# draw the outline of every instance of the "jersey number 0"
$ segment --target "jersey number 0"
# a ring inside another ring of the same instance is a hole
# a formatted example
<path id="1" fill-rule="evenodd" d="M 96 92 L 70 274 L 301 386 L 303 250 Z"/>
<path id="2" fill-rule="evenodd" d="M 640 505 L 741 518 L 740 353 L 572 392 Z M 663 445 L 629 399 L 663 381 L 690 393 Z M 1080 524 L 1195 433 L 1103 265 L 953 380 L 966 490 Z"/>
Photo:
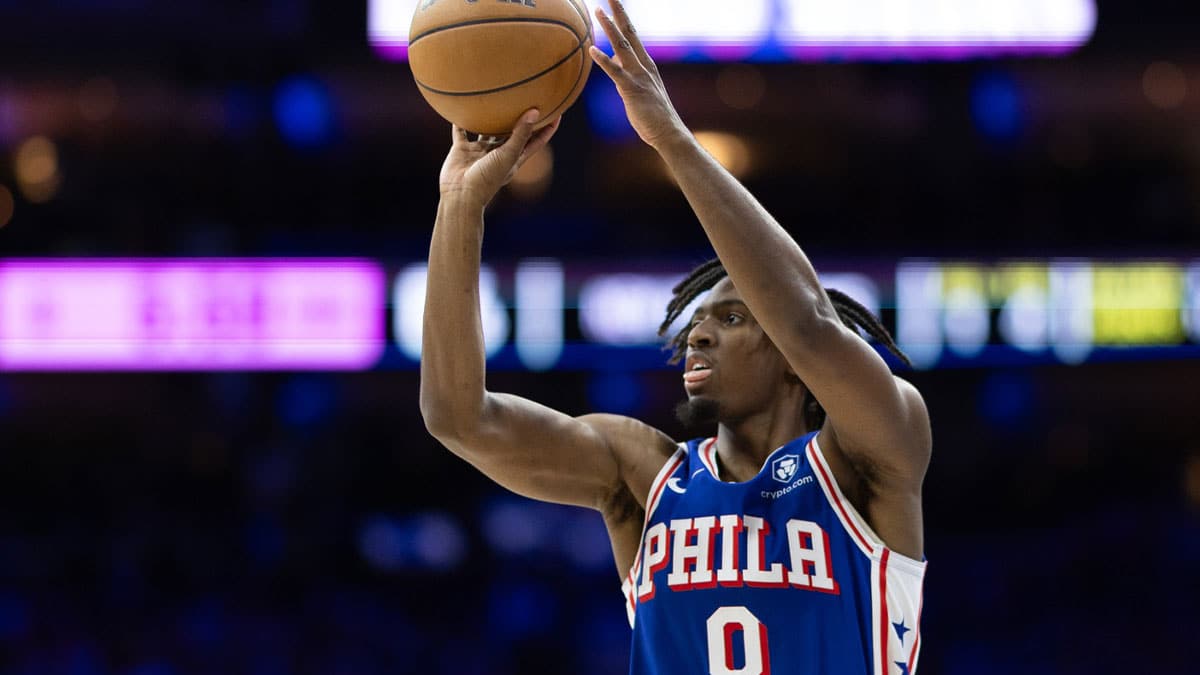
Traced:
<path id="1" fill-rule="evenodd" d="M 769 675 L 770 671 L 768 648 L 767 627 L 744 606 L 718 608 L 706 621 L 709 668 L 710 675 Z M 735 670 L 734 639 L 740 632 L 744 657 L 744 666 Z"/>

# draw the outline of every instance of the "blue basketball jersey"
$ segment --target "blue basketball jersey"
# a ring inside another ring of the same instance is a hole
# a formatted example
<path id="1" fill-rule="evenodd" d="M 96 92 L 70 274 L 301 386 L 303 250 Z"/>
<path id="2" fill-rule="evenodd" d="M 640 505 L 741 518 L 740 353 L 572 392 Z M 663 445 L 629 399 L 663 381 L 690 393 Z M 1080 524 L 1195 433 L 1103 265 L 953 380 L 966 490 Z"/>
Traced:
<path id="1" fill-rule="evenodd" d="M 888 550 L 843 495 L 821 453 L 815 432 L 790 442 L 772 453 L 757 476 L 744 483 L 721 482 L 718 471 L 715 439 L 683 443 L 659 473 L 648 496 L 641 548 L 623 587 L 633 632 L 631 675 L 767 675 L 912 675 L 916 671 L 920 640 L 919 624 L 925 564 Z"/>

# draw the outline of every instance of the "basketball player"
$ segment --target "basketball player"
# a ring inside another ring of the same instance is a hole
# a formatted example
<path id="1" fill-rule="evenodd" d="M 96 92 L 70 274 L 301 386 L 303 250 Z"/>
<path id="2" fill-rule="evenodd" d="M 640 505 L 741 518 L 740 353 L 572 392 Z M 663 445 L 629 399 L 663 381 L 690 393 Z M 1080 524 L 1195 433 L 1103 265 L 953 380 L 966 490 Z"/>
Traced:
<path id="1" fill-rule="evenodd" d="M 677 115 L 657 71 L 620 4 L 613 2 L 613 16 L 596 12 L 616 51 L 612 58 L 593 48 L 591 57 L 615 82 L 634 128 L 668 165 L 718 255 L 678 286 L 662 331 L 698 296 L 707 293 L 672 346 L 683 360 L 684 422 L 717 422 L 718 436 L 679 444 L 650 426 L 626 417 L 597 414 L 571 417 L 532 401 L 486 389 L 478 288 L 484 208 L 524 161 L 548 142 L 558 123 L 533 132 L 536 110 L 527 114 L 506 141 L 470 138 L 458 128 L 440 176 L 441 199 L 430 250 L 422 361 L 421 408 L 427 427 L 447 447 L 500 484 L 530 498 L 594 508 L 603 515 L 621 575 L 633 633 L 631 673 L 873 675 L 913 673 L 917 666 L 922 587 L 924 575 L 921 489 L 932 446 L 928 412 L 916 388 L 894 376 L 857 327 L 896 350 L 879 321 L 844 295 L 823 289 L 805 253 L 748 192 L 699 146 Z"/>

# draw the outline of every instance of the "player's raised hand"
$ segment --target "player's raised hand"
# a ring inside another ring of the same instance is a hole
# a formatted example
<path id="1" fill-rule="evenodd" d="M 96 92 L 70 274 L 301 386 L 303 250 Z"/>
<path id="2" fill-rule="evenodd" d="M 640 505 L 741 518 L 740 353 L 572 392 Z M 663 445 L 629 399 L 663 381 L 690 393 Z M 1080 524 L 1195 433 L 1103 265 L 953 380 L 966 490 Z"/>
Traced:
<path id="1" fill-rule="evenodd" d="M 613 13 L 611 17 L 600 8 L 595 9 L 596 14 L 614 50 L 611 57 L 595 46 L 590 50 L 593 60 L 614 82 L 624 102 L 628 118 L 642 140 L 653 147 L 675 135 L 687 132 L 670 99 L 656 65 L 648 54 L 620 0 L 608 0 Z"/>
<path id="2" fill-rule="evenodd" d="M 561 117 L 535 132 L 533 128 L 539 116 L 537 109 L 526 112 L 507 139 L 500 137 L 481 136 L 475 140 L 470 140 L 468 132 L 457 126 L 452 126 L 452 147 L 443 165 L 440 176 L 440 188 L 443 198 L 451 196 L 464 198 L 481 208 L 487 205 L 504 185 L 510 182 L 522 165 L 547 144 L 559 127 Z"/>

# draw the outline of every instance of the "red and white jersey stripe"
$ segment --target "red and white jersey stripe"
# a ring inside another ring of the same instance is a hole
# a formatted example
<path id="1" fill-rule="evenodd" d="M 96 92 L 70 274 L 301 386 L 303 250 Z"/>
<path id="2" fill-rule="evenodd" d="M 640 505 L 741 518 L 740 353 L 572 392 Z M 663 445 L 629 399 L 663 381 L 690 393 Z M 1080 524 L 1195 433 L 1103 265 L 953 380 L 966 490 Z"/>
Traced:
<path id="1" fill-rule="evenodd" d="M 837 484 L 820 448 L 818 437 L 814 435 L 805 450 L 823 492 L 846 531 L 865 556 L 871 559 L 871 573 L 874 661 L 874 675 L 911 675 L 915 672 L 920 640 L 920 618 L 926 562 L 913 560 L 888 549 L 844 495 Z M 905 617 L 916 617 L 908 626 Z"/>

